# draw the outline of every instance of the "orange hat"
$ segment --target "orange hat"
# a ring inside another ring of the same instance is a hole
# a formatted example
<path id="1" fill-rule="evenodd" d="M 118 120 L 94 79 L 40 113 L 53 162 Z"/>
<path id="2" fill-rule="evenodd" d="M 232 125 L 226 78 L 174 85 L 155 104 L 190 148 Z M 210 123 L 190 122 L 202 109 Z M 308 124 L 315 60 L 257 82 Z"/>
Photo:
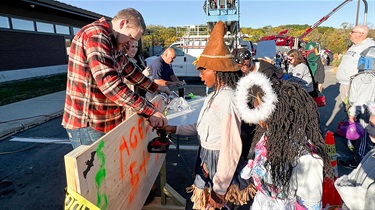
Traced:
<path id="1" fill-rule="evenodd" d="M 225 29 L 225 25 L 223 21 L 218 21 L 214 27 L 211 34 L 208 42 L 201 55 L 200 56 L 196 66 L 197 69 L 202 68 L 214 70 L 214 71 L 231 72 L 240 70 L 240 66 L 235 63 L 234 57 L 229 51 L 224 41 Z"/>

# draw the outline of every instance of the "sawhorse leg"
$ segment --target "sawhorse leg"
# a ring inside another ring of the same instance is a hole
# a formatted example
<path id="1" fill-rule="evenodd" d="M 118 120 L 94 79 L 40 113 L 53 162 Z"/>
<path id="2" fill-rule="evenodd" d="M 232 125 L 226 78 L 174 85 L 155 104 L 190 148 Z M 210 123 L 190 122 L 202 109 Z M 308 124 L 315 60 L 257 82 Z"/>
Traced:
<path id="1" fill-rule="evenodd" d="M 166 205 L 166 196 L 170 197 L 177 205 L 184 206 L 186 202 L 185 198 L 184 198 L 176 191 L 169 185 L 166 182 L 166 160 L 164 160 L 163 164 L 160 171 L 160 180 L 161 198 L 161 205 Z"/>

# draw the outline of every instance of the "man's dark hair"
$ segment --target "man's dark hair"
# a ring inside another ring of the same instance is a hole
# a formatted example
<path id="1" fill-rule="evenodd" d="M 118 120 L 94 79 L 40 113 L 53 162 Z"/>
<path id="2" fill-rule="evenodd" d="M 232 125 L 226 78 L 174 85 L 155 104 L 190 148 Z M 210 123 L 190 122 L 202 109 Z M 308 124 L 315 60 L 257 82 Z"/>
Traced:
<path id="1" fill-rule="evenodd" d="M 113 19 L 115 20 L 118 19 L 124 19 L 129 21 L 129 23 L 137 27 L 140 27 L 140 29 L 143 35 L 145 35 L 144 34 L 146 30 L 146 25 L 143 17 L 140 12 L 132 8 L 126 8 L 128 9 L 124 9 L 118 12 Z"/>

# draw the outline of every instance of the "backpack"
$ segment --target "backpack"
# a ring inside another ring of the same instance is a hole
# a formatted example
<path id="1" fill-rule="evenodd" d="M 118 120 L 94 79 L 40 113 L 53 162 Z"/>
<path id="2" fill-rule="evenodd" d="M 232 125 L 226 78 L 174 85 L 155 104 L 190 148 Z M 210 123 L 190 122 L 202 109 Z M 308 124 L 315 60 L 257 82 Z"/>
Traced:
<path id="1" fill-rule="evenodd" d="M 375 70 L 375 46 L 372 46 L 367 48 L 361 52 L 360 57 L 358 63 L 358 69 L 359 71 L 370 70 Z"/>
<path id="2" fill-rule="evenodd" d="M 312 77 L 313 76 L 315 76 L 316 71 L 318 67 L 318 62 L 322 62 L 320 60 L 320 55 L 319 57 L 317 46 L 318 46 L 316 42 L 308 42 L 305 46 L 305 53 L 306 63 L 310 69 Z"/>
<path id="3" fill-rule="evenodd" d="M 312 51 L 306 51 L 307 55 L 306 56 L 307 64 L 311 70 L 312 76 L 315 76 L 316 71 L 318 67 L 318 62 L 322 62 L 320 60 L 320 56 L 318 55 L 316 55 L 315 50 L 310 50 Z"/>
<path id="4" fill-rule="evenodd" d="M 313 98 L 317 97 L 319 93 L 318 86 L 318 85 L 315 79 L 315 75 L 319 66 L 318 62 L 322 62 L 320 60 L 320 56 L 315 54 L 315 50 L 309 50 L 304 52 L 306 53 L 304 56 L 305 61 L 310 73 L 310 74 L 312 77 L 313 86 L 314 90 L 312 91 L 316 94 L 311 95 L 313 96 Z"/>
<path id="5" fill-rule="evenodd" d="M 346 206 L 350 209 L 372 209 L 375 205 L 375 149 L 370 150 L 355 170 L 353 170 L 350 174 L 339 177 L 335 182 L 335 186 L 339 193 Z"/>
<path id="6" fill-rule="evenodd" d="M 349 92 L 346 104 L 346 110 L 349 110 L 354 103 L 358 104 L 360 101 L 363 105 L 368 101 L 373 101 L 375 96 L 374 88 L 375 76 L 375 45 L 367 48 L 361 52 L 357 67 L 358 69 L 358 73 L 350 77 Z"/>

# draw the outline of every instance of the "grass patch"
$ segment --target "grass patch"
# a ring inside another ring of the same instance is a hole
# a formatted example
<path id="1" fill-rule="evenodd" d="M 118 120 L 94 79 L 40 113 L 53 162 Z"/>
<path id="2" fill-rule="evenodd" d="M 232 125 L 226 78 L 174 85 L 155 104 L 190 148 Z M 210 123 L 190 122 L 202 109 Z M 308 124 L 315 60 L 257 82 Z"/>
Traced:
<path id="1" fill-rule="evenodd" d="M 16 81 L 0 84 L 0 106 L 32 98 L 52 93 L 62 91 L 66 89 L 66 82 L 67 78 L 66 74 L 60 74 L 56 75 L 35 78 L 24 80 Z"/>

